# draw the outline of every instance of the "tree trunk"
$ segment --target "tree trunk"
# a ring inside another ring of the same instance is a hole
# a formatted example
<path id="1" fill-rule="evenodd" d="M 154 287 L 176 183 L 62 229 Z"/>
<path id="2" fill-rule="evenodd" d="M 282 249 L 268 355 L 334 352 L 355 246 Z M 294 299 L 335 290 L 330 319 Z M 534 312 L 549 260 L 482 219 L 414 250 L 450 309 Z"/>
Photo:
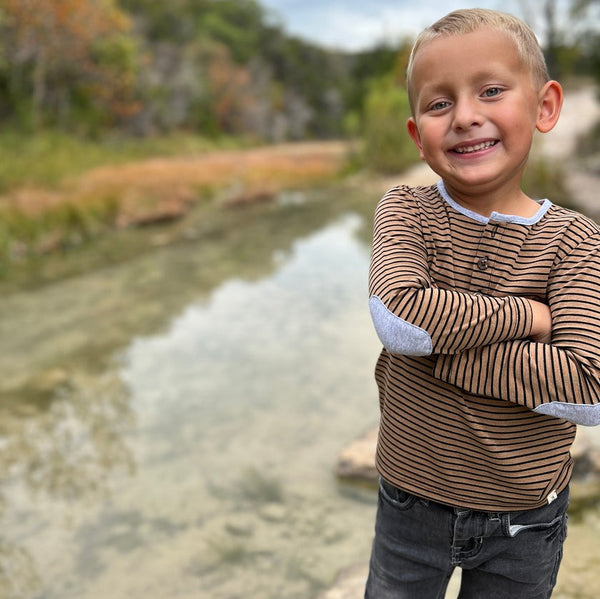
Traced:
<path id="1" fill-rule="evenodd" d="M 34 128 L 37 129 L 41 124 L 43 107 L 46 95 L 46 58 L 44 49 L 41 47 L 34 65 L 33 78 L 33 91 L 32 114 L 32 123 Z"/>

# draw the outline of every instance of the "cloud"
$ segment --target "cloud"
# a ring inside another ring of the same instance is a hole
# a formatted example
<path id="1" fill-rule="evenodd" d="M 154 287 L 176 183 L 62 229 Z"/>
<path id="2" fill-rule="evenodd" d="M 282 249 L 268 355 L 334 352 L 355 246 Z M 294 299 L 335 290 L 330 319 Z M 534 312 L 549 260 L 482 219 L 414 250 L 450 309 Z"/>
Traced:
<path id="1" fill-rule="evenodd" d="M 370 47 L 381 41 L 395 41 L 407 36 L 413 37 L 421 30 L 451 10 L 469 7 L 473 4 L 456 0 L 428 0 L 416 2 L 411 0 L 337 0 L 263 0 L 262 5 L 271 10 L 282 19 L 285 29 L 289 33 L 328 47 L 349 50 L 358 50 Z M 477 6 L 518 12 L 519 0 L 480 0 Z"/>

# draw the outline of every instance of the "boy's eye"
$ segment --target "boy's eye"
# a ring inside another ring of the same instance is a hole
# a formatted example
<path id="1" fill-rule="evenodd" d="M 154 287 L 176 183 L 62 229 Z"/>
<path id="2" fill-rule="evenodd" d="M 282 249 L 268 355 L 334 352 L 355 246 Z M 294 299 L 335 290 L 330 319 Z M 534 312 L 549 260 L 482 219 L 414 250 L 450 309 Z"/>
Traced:
<path id="1" fill-rule="evenodd" d="M 482 95 L 485 97 L 493 97 L 498 95 L 501 93 L 501 89 L 497 87 L 492 87 L 485 90 Z"/>
<path id="2" fill-rule="evenodd" d="M 430 105 L 429 110 L 435 111 L 442 110 L 448 107 L 450 103 L 447 101 L 438 101 Z"/>

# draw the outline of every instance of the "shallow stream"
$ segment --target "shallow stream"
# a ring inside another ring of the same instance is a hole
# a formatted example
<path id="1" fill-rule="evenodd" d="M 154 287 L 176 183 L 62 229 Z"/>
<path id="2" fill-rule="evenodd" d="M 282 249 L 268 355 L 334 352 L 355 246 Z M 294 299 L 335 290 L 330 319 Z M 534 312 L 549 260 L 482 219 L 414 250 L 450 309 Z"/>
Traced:
<path id="1" fill-rule="evenodd" d="M 2 404 L 0 462 L 3 472 L 1 485 L 0 598 L 86 599 L 91 598 L 308 598 L 330 583 L 339 569 L 364 557 L 371 541 L 373 493 L 339 485 L 332 473 L 337 454 L 345 445 L 377 421 L 372 371 L 378 347 L 366 311 L 366 275 L 369 247 L 356 235 L 363 223 L 358 215 L 342 211 L 327 216 L 314 228 L 312 210 L 284 206 L 259 232 L 248 230 L 214 240 L 230 252 L 192 241 L 154 250 L 144 256 L 28 292 L 12 293 L 0 301 Z M 281 233 L 290 217 L 289 236 Z M 298 218 L 307 221 L 299 232 Z"/>

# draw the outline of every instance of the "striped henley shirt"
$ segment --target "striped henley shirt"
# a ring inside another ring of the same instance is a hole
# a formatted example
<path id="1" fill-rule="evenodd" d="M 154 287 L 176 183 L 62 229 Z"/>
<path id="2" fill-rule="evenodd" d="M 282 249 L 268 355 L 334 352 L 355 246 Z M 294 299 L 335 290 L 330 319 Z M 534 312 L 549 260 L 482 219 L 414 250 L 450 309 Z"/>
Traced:
<path id="1" fill-rule="evenodd" d="M 493 213 L 488 218 L 468 210 L 451 199 L 441 182 L 431 187 L 395 187 L 382 198 L 375 213 L 374 237 L 369 279 L 370 307 L 374 325 L 384 347 L 375 366 L 381 416 L 376 462 L 379 472 L 387 481 L 412 494 L 448 505 L 488 511 L 524 510 L 542 506 L 567 486 L 573 468 L 570 452 L 577 424 L 594 425 L 600 421 L 600 227 L 585 216 L 546 201 L 540 201 L 538 213 L 530 218 Z M 532 322 L 532 310 L 525 298 L 539 300 L 551 307 L 552 337 L 550 345 L 528 340 Z"/>

